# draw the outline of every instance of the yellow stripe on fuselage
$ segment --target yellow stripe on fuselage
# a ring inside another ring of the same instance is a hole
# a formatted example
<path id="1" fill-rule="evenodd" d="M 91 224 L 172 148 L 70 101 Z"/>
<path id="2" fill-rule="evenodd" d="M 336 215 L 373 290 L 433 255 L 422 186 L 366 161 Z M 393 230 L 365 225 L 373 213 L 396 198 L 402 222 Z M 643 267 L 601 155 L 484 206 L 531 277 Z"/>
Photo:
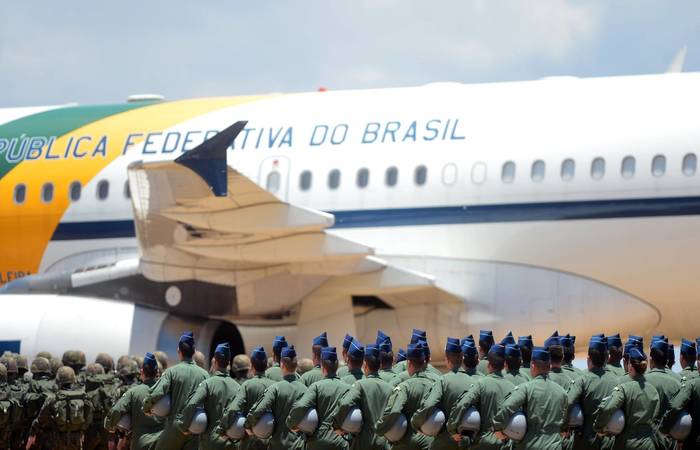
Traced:
<path id="1" fill-rule="evenodd" d="M 254 101 L 264 97 L 245 97 L 205 98 L 155 104 L 121 113 L 93 122 L 56 139 L 53 148 L 60 149 L 65 148 L 71 138 L 90 136 L 94 144 L 103 136 L 108 136 L 107 155 L 81 159 L 57 159 L 53 160 L 39 159 L 20 163 L 0 180 L 0 275 L 0 284 L 13 277 L 7 274 L 37 273 L 43 254 L 61 218 L 70 205 L 68 191 L 70 183 L 78 180 L 84 186 L 101 171 L 122 154 L 123 144 L 129 134 L 156 132 L 162 131 L 200 115 L 212 112 L 227 107 Z M 54 184 L 54 200 L 47 204 L 40 199 L 41 186 L 48 181 Z M 27 196 L 24 204 L 18 205 L 13 202 L 14 186 L 24 183 L 27 187 Z M 139 143 L 142 139 L 132 139 L 132 143 Z"/>

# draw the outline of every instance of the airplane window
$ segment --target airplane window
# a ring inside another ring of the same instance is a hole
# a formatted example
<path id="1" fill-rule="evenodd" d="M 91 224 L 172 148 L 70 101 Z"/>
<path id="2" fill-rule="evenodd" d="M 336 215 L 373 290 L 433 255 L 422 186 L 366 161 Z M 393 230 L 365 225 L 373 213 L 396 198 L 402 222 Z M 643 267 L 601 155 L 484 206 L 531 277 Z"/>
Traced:
<path id="1" fill-rule="evenodd" d="M 544 180 L 545 174 L 545 162 L 541 160 L 537 160 L 533 162 L 531 170 L 531 177 L 532 181 L 536 182 L 540 182 Z"/>
<path id="2" fill-rule="evenodd" d="M 131 194 L 130 187 L 128 180 L 127 180 L 124 185 L 124 196 L 126 199 L 130 199 L 131 198 Z"/>
<path id="3" fill-rule="evenodd" d="M 443 184 L 450 186 L 454 184 L 457 180 L 458 171 L 457 170 L 457 166 L 451 163 L 444 166 L 442 173 L 442 178 Z"/>
<path id="4" fill-rule="evenodd" d="M 41 197 L 43 202 L 45 203 L 49 203 L 53 200 L 54 192 L 54 187 L 53 183 L 46 183 L 42 186 L 42 190 Z"/>
<path id="5" fill-rule="evenodd" d="M 312 181 L 312 175 L 311 171 L 306 170 L 301 173 L 300 178 L 299 185 L 301 190 L 306 191 L 310 189 Z"/>
<path id="6" fill-rule="evenodd" d="M 281 177 L 279 172 L 275 170 L 272 171 L 267 174 L 266 185 L 266 190 L 272 193 L 276 193 L 280 190 Z"/>
<path id="7" fill-rule="evenodd" d="M 358 170 L 357 174 L 356 183 L 359 188 L 364 188 L 368 185 L 369 179 L 369 170 L 366 168 L 362 168 Z"/>
<path id="8" fill-rule="evenodd" d="M 600 157 L 593 159 L 591 166 L 591 177 L 596 180 L 601 179 L 605 174 L 605 160 Z"/>
<path id="9" fill-rule="evenodd" d="M 385 182 L 387 186 L 392 187 L 396 185 L 398 180 L 398 170 L 397 168 L 392 166 L 393 167 L 389 167 L 386 171 L 385 178 Z"/>
<path id="10" fill-rule="evenodd" d="M 108 197 L 109 193 L 109 183 L 107 180 L 103 180 L 98 183 L 97 188 L 97 196 L 99 200 L 104 200 Z"/>
<path id="11" fill-rule="evenodd" d="M 685 176 L 692 176 L 696 173 L 697 167 L 697 159 L 696 155 L 692 153 L 689 153 L 684 156 L 682 164 L 682 171 Z"/>
<path id="12" fill-rule="evenodd" d="M 514 181 L 515 175 L 515 171 L 516 167 L 514 162 L 510 161 L 504 163 L 502 169 L 502 181 L 506 183 L 510 183 Z"/>
<path id="13" fill-rule="evenodd" d="M 340 183 L 341 174 L 339 170 L 338 169 L 334 169 L 329 172 L 328 179 L 328 184 L 329 188 L 334 190 L 338 188 Z"/>
<path id="14" fill-rule="evenodd" d="M 661 155 L 656 155 L 652 161 L 652 173 L 654 177 L 660 177 L 664 175 L 666 170 L 666 160 L 665 156 Z"/>
<path id="15" fill-rule="evenodd" d="M 425 184 L 427 180 L 427 167 L 423 165 L 416 167 L 414 173 L 414 181 L 416 185 L 421 186 Z"/>
<path id="16" fill-rule="evenodd" d="M 566 159 L 562 162 L 561 171 L 561 177 L 563 181 L 569 181 L 573 179 L 575 175 L 575 161 L 572 159 Z"/>
<path id="17" fill-rule="evenodd" d="M 482 184 L 486 180 L 487 170 L 486 164 L 482 162 L 478 162 L 473 165 L 471 174 L 472 182 L 478 185 Z"/>
<path id="18" fill-rule="evenodd" d="M 81 182 L 75 181 L 73 182 L 72 182 L 69 188 L 69 197 L 72 202 L 75 202 L 79 200 L 81 196 L 82 187 L 80 183 Z"/>
<path id="19" fill-rule="evenodd" d="M 624 178 L 628 179 L 633 177 L 635 173 L 636 161 L 634 157 L 630 156 L 626 156 L 622 161 L 621 174 Z"/>
<path id="20" fill-rule="evenodd" d="M 23 204 L 25 201 L 27 188 L 26 190 L 26 185 L 22 184 L 20 184 L 15 187 L 14 194 L 14 200 L 16 204 Z"/>

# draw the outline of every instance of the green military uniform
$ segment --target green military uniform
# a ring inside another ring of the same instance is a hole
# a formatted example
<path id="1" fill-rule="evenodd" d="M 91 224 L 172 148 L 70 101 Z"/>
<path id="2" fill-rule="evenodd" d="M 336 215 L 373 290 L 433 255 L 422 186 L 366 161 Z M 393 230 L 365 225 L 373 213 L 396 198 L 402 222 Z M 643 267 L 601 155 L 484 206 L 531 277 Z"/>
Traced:
<path id="1" fill-rule="evenodd" d="M 351 387 L 334 375 L 325 378 L 311 385 L 300 399 L 295 402 L 286 420 L 287 427 L 291 429 L 296 427 L 309 409 L 315 408 L 318 416 L 318 427 L 312 435 L 306 437 L 306 449 L 311 450 L 324 450 L 343 449 L 348 447 L 347 441 L 335 433 L 332 426 L 332 422 L 337 411 L 339 401 Z"/>
<path id="2" fill-rule="evenodd" d="M 93 419 L 92 423 L 86 432 L 84 447 L 85 450 L 99 449 L 106 449 L 113 435 L 105 429 L 104 424 L 105 418 L 116 401 L 114 397 L 114 390 L 110 390 L 104 386 L 104 374 L 100 375 L 87 375 L 85 379 L 85 387 L 88 397 L 92 403 L 93 409 Z"/>
<path id="3" fill-rule="evenodd" d="M 109 429 L 114 429 L 122 416 L 129 414 L 131 419 L 130 446 L 131 450 L 144 450 L 152 448 L 158 440 L 163 429 L 165 420 L 152 416 L 145 415 L 142 408 L 144 401 L 148 395 L 151 387 L 156 383 L 156 379 L 147 379 L 141 384 L 135 385 L 124 394 L 114 405 L 105 419 L 105 427 Z"/>
<path id="4" fill-rule="evenodd" d="M 656 388 L 659 398 L 659 408 L 657 414 L 654 419 L 655 428 L 659 427 L 663 417 L 670 408 L 671 401 L 676 395 L 681 387 L 681 383 L 673 376 L 667 373 L 665 369 L 654 368 L 648 371 L 645 376 L 647 382 Z M 675 448 L 675 443 L 673 439 L 668 436 L 662 435 L 658 430 L 655 434 L 656 447 L 659 449 L 670 449 Z"/>
<path id="5" fill-rule="evenodd" d="M 699 445 L 700 433 L 700 376 L 696 378 L 684 381 L 678 394 L 672 399 L 668 410 L 662 420 L 661 431 L 667 434 L 676 422 L 680 413 L 685 410 L 689 413 L 693 419 L 691 432 L 688 437 L 684 442 L 684 448 L 688 449 L 695 448 Z"/>
<path id="6" fill-rule="evenodd" d="M 562 368 L 552 368 L 549 374 L 548 378 L 553 381 L 560 385 L 564 390 L 568 389 L 572 379 Z"/>
<path id="7" fill-rule="evenodd" d="M 402 382 L 407 380 L 411 378 L 407 370 L 405 370 L 394 377 L 389 383 L 394 387 L 398 386 Z M 441 378 L 441 376 L 428 371 L 423 371 L 424 376 L 428 378 L 434 382 L 438 382 Z"/>
<path id="8" fill-rule="evenodd" d="M 21 448 L 26 441 L 26 431 L 31 425 L 39 410 L 32 411 L 31 416 L 27 408 L 27 396 L 30 385 L 17 379 L 12 382 L 8 383 L 9 396 L 13 399 L 19 407 L 19 413 L 15 414 L 15 419 L 12 424 L 12 444 L 14 448 Z"/>
<path id="9" fill-rule="evenodd" d="M 378 373 L 377 374 L 379 378 L 388 383 L 390 383 L 396 376 L 396 374 L 393 369 L 380 369 Z"/>
<path id="10" fill-rule="evenodd" d="M 507 395 L 501 408 L 493 419 L 493 426 L 495 430 L 502 431 L 510 418 L 517 412 L 522 410 L 527 419 L 527 431 L 523 440 L 517 448 L 525 450 L 539 450 L 560 449 L 562 444 L 562 438 L 560 434 L 565 428 L 565 417 L 567 406 L 567 400 L 566 393 L 562 387 L 545 375 L 538 375 L 528 382 L 515 387 L 511 393 Z"/>
<path id="11" fill-rule="evenodd" d="M 407 367 L 407 361 L 402 361 L 398 362 L 393 366 L 393 370 L 395 374 L 398 374 L 404 371 L 406 371 Z"/>
<path id="12" fill-rule="evenodd" d="M 488 375 L 488 360 L 486 355 L 485 355 L 481 357 L 477 366 L 477 371 L 483 375 Z"/>
<path id="13" fill-rule="evenodd" d="M 253 406 L 249 412 L 246 419 L 246 427 L 251 428 L 255 426 L 262 415 L 266 412 L 271 411 L 275 419 L 275 423 L 274 430 L 269 442 L 269 450 L 304 449 L 304 440 L 296 433 L 290 431 L 285 422 L 295 402 L 302 397 L 307 388 L 299 381 L 295 375 L 291 374 L 283 378 L 283 380 L 275 383 L 265 390 L 264 395 Z"/>
<path id="14" fill-rule="evenodd" d="M 429 448 L 433 439 L 418 432 L 410 423 L 411 418 L 418 409 L 423 400 L 428 394 L 435 380 L 426 373 L 422 371 L 399 383 L 394 389 L 381 416 L 376 424 L 376 434 L 384 436 L 392 427 L 402 412 L 409 421 L 405 436 L 398 442 L 392 444 L 391 448 L 395 450 L 414 449 L 424 450 Z"/>
<path id="15" fill-rule="evenodd" d="M 354 407 L 360 408 L 363 418 L 362 430 L 358 435 L 353 437 L 350 445 L 352 450 L 384 450 L 387 444 L 386 439 L 375 432 L 375 425 L 381 416 L 393 388 L 376 373 L 370 373 L 365 378 L 354 383 L 341 399 L 338 406 L 338 412 L 334 419 L 335 428 L 339 429 L 350 410 Z"/>
<path id="16" fill-rule="evenodd" d="M 466 411 L 472 407 L 476 408 L 479 412 L 481 417 L 481 425 L 478 435 L 474 437 L 473 442 L 467 437 L 463 438 L 464 443 L 471 444 L 468 448 L 479 449 L 500 449 L 509 448 L 509 445 L 504 443 L 494 436 L 493 429 L 493 419 L 501 407 L 505 398 L 515 387 L 513 383 L 506 379 L 502 372 L 494 372 L 486 376 L 479 378 L 469 389 L 461 395 L 450 412 L 447 426 L 447 430 L 450 435 L 457 434 L 461 420 Z"/>
<path id="17" fill-rule="evenodd" d="M 571 379 L 573 379 L 579 376 L 585 372 L 573 366 L 573 364 L 569 363 L 564 363 L 561 367 L 563 372 Z"/>
<path id="18" fill-rule="evenodd" d="M 350 372 L 348 366 L 346 365 L 340 365 L 336 373 L 336 376 L 342 380 L 345 376 L 349 375 Z"/>
<path id="19" fill-rule="evenodd" d="M 282 372 L 279 362 L 274 362 L 272 366 L 266 370 L 265 375 L 267 378 L 275 382 L 281 381 L 283 379 Z"/>
<path id="20" fill-rule="evenodd" d="M 224 411 L 220 424 L 217 430 L 218 434 L 224 434 L 230 427 L 239 414 L 246 416 L 255 402 L 259 400 L 263 395 L 266 389 L 274 383 L 273 381 L 261 374 L 256 374 L 254 377 L 244 382 L 240 387 L 234 398 Z M 267 448 L 267 443 L 253 436 L 245 436 L 239 443 L 239 450 L 263 450 Z"/>
<path id="21" fill-rule="evenodd" d="M 603 367 L 599 368 L 593 368 L 583 373 L 578 377 L 572 380 L 567 395 L 569 408 L 578 403 L 582 410 L 584 421 L 580 436 L 576 436 L 574 440 L 574 448 L 582 450 L 591 449 L 611 449 L 614 443 L 614 438 L 606 436 L 602 437 L 597 435 L 593 428 L 593 423 L 595 419 L 595 414 L 604 398 L 609 395 L 617 384 L 617 376 Z"/>
<path id="22" fill-rule="evenodd" d="M 347 384 L 351 385 L 355 383 L 355 382 L 364 378 L 364 373 L 361 368 L 356 368 L 354 369 L 348 369 L 348 373 L 340 379 Z"/>
<path id="23" fill-rule="evenodd" d="M 506 371 L 503 373 L 503 377 L 510 382 L 515 386 L 522 384 L 529 381 L 529 377 L 523 374 L 519 368 L 518 370 Z"/>
<path id="24" fill-rule="evenodd" d="M 700 377 L 700 373 L 698 373 L 697 367 L 694 365 L 690 366 L 687 366 L 680 371 L 679 374 L 683 380 L 689 380 Z"/>
<path id="25" fill-rule="evenodd" d="M 176 425 L 175 420 L 183 410 L 189 398 L 201 382 L 208 378 L 208 373 L 203 369 L 199 367 L 190 359 L 186 359 L 177 364 L 168 368 L 150 389 L 148 395 L 144 401 L 143 407 L 144 411 L 149 412 L 155 403 L 166 394 L 171 394 L 171 408 L 162 433 L 156 447 L 157 450 L 197 449 L 197 439 L 193 436 L 184 435 Z"/>
<path id="26" fill-rule="evenodd" d="M 657 390 L 647 381 L 643 375 L 638 375 L 634 378 L 613 388 L 612 394 L 605 398 L 598 409 L 594 423 L 594 430 L 599 433 L 603 433 L 605 428 L 609 421 L 612 414 L 618 409 L 622 409 L 625 416 L 625 427 L 621 434 L 615 437 L 615 449 L 655 450 L 654 437 L 654 419 L 658 416 L 659 404 L 659 396 Z"/>
<path id="27" fill-rule="evenodd" d="M 4 365 L 0 363 L 0 449 L 12 449 L 12 435 L 15 422 L 20 422 L 22 411 L 22 403 L 17 399 L 13 398 L 10 386 L 7 382 L 7 371 Z"/>
<path id="28" fill-rule="evenodd" d="M 427 364 L 425 371 L 429 373 L 431 373 L 440 377 L 443 375 L 443 372 L 438 369 L 431 364 Z"/>
<path id="29" fill-rule="evenodd" d="M 181 414 L 175 421 L 175 425 L 183 434 L 189 428 L 197 408 L 203 408 L 207 416 L 207 430 L 199 436 L 199 450 L 219 450 L 229 448 L 233 448 L 233 444 L 229 442 L 215 431 L 216 426 L 223 414 L 224 409 L 228 403 L 236 394 L 240 387 L 238 383 L 230 377 L 227 372 L 217 371 L 210 377 L 202 381 L 190 397 Z"/>
<path id="30" fill-rule="evenodd" d="M 316 365 L 315 367 L 301 376 L 300 381 L 307 387 L 311 386 L 314 383 L 323 379 L 324 377 L 321 369 L 319 365 Z"/>
<path id="31" fill-rule="evenodd" d="M 459 397 L 473 385 L 476 379 L 468 375 L 462 369 L 453 369 L 445 374 L 433 384 L 427 396 L 411 419 L 411 422 L 414 429 L 419 430 L 426 420 L 433 412 L 436 408 L 444 412 L 447 420 L 451 417 L 450 414 Z M 457 445 L 444 426 L 441 432 L 434 439 L 431 445 L 431 449 L 444 449 L 457 448 Z"/>
<path id="32" fill-rule="evenodd" d="M 624 367 L 618 362 L 619 363 L 611 364 L 613 363 L 608 363 L 605 367 L 606 369 L 618 378 L 623 376 L 627 374 L 626 373 Z"/>
<path id="33" fill-rule="evenodd" d="M 677 381 L 681 382 L 681 375 L 677 373 L 666 367 L 663 369 L 664 373 L 665 373 L 670 376 Z"/>
<path id="34" fill-rule="evenodd" d="M 531 374 L 531 369 L 530 365 L 523 365 L 519 370 L 520 374 L 524 376 L 528 381 L 532 379 Z"/>

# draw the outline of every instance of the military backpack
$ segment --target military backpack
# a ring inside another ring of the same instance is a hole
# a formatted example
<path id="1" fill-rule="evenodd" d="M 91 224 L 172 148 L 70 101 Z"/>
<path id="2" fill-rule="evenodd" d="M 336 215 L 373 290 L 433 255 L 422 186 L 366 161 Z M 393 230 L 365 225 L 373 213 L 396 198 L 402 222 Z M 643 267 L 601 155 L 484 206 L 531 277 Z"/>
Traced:
<path id="1" fill-rule="evenodd" d="M 62 390 L 57 393 L 55 402 L 53 408 L 55 422 L 59 432 L 72 432 L 84 430 L 91 421 L 92 408 L 88 403 L 89 401 L 85 392 L 81 390 L 67 391 Z"/>

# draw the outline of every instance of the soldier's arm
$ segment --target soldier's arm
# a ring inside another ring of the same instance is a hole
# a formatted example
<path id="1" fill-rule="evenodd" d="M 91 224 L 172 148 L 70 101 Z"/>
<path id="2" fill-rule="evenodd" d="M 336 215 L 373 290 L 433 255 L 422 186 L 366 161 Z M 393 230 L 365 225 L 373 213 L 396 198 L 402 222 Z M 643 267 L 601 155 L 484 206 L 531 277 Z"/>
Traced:
<path id="1" fill-rule="evenodd" d="M 680 391 L 671 399 L 668 411 L 664 415 L 662 419 L 660 428 L 662 432 L 667 434 L 676 422 L 681 411 L 687 409 L 687 406 L 691 399 L 692 393 L 692 383 L 688 382 L 684 382 L 681 387 Z"/>
<path id="2" fill-rule="evenodd" d="M 337 412 L 333 418 L 333 427 L 340 430 L 342 424 L 350 410 L 354 407 L 359 407 L 362 399 L 362 391 L 359 384 L 355 383 L 350 388 L 340 399 L 338 402 L 338 408 Z"/>
<path id="3" fill-rule="evenodd" d="M 208 396 L 208 384 L 205 382 L 201 382 L 195 390 L 195 392 L 191 395 L 182 411 L 175 419 L 174 424 L 181 432 L 185 433 L 193 419 L 196 409 L 203 407 L 205 400 Z"/>
<path id="4" fill-rule="evenodd" d="M 171 376 L 171 372 L 167 369 L 156 383 L 151 387 L 147 396 L 145 397 L 142 408 L 145 414 L 149 414 L 154 404 L 164 396 L 170 392 Z"/>
<path id="5" fill-rule="evenodd" d="M 625 398 L 625 394 L 623 386 L 621 385 L 614 388 L 611 394 L 602 401 L 594 415 L 595 418 L 593 426 L 594 430 L 598 433 L 603 433 L 605 428 L 609 421 L 613 412 L 620 408 L 624 404 Z"/>
<path id="6" fill-rule="evenodd" d="M 407 400 L 407 394 L 405 386 L 401 385 L 396 387 L 395 387 L 380 418 L 376 424 L 376 434 L 382 436 L 393 426 L 401 413 Z"/>
<path id="7" fill-rule="evenodd" d="M 244 382 L 237 391 L 234 397 L 225 408 L 216 430 L 217 434 L 223 434 L 232 424 L 237 414 L 247 412 L 247 386 Z"/>
<path id="8" fill-rule="evenodd" d="M 527 396 L 526 385 L 518 385 L 506 397 L 501 407 L 494 417 L 493 422 L 494 431 L 502 431 L 505 427 L 509 419 L 526 404 Z"/>
<path id="9" fill-rule="evenodd" d="M 316 406 L 318 392 L 318 385 L 314 384 L 306 390 L 302 397 L 295 401 L 286 420 L 286 425 L 290 430 L 295 428 L 303 418 L 307 411 L 311 408 L 315 408 Z"/>
<path id="10" fill-rule="evenodd" d="M 450 434 L 456 434 L 462 417 L 467 410 L 472 407 L 479 409 L 480 405 L 480 400 L 482 389 L 481 383 L 472 384 L 468 390 L 461 394 L 457 401 L 450 412 L 447 427 L 447 429 Z"/>
<path id="11" fill-rule="evenodd" d="M 106 416 L 104 424 L 105 428 L 109 430 L 113 430 L 121 418 L 123 416 L 131 411 L 132 397 L 132 392 L 133 391 L 129 390 L 117 401 Z"/>
<path id="12" fill-rule="evenodd" d="M 271 411 L 276 395 L 277 387 L 273 384 L 265 390 L 263 395 L 251 408 L 247 415 L 245 425 L 246 428 L 251 428 L 255 426 L 262 415 L 266 412 Z M 278 421 L 278 418 L 274 419 Z"/>
<path id="13" fill-rule="evenodd" d="M 419 430 L 420 428 L 425 422 L 430 415 L 441 402 L 444 390 L 444 379 L 441 378 L 438 382 L 434 383 L 427 395 L 423 399 L 418 409 L 410 419 L 414 429 Z M 450 411 L 443 411 L 447 415 Z"/>

